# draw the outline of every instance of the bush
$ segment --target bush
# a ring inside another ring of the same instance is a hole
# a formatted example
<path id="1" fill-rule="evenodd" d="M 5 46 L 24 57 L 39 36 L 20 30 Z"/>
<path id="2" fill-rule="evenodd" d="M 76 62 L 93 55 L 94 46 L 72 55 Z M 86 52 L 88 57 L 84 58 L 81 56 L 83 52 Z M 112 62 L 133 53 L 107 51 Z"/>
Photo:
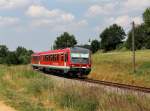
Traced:
<path id="1" fill-rule="evenodd" d="M 59 92 L 61 93 L 57 93 L 55 96 L 56 102 L 57 100 L 58 105 L 64 108 L 68 108 L 72 109 L 76 111 L 96 111 L 99 104 L 98 100 L 96 99 L 96 95 L 95 95 L 91 93 L 90 94 L 90 90 L 86 90 L 86 92 L 85 92 L 81 89 L 82 90 L 78 90 L 73 88 L 72 90 L 70 89 L 66 90 L 63 88 L 58 90 L 60 91 Z"/>
<path id="2" fill-rule="evenodd" d="M 31 59 L 31 54 L 34 52 L 32 50 L 28 50 L 22 47 L 19 47 L 15 50 L 17 51 L 9 51 L 7 47 L 2 45 L 0 45 L 0 64 L 14 65 L 23 64 L 29 64 Z"/>

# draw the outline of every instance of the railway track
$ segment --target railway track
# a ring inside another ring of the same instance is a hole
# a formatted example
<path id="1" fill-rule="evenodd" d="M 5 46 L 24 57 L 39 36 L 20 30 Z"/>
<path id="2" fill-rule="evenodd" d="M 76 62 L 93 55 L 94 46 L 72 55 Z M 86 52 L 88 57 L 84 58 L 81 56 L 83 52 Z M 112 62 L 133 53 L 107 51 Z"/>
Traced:
<path id="1" fill-rule="evenodd" d="M 76 78 L 72 78 L 70 79 L 72 80 L 77 80 L 78 81 L 90 83 L 102 85 L 111 87 L 123 89 L 135 91 L 146 93 L 150 93 L 150 88 L 138 86 L 132 85 L 123 84 L 119 83 L 110 82 L 106 81 L 96 80 L 86 78 L 84 79 Z M 51 75 L 47 73 L 43 73 L 47 75 L 45 76 L 49 76 Z M 55 76 L 59 76 L 57 75 L 52 75 Z M 65 79 L 69 79 L 71 78 L 68 78 Z"/>
<path id="2" fill-rule="evenodd" d="M 76 80 L 90 83 L 98 84 L 112 87 L 118 88 L 131 90 L 136 91 L 147 93 L 150 93 L 150 88 L 143 87 L 131 85 L 117 83 L 105 81 L 96 80 L 90 79 L 74 79 Z"/>

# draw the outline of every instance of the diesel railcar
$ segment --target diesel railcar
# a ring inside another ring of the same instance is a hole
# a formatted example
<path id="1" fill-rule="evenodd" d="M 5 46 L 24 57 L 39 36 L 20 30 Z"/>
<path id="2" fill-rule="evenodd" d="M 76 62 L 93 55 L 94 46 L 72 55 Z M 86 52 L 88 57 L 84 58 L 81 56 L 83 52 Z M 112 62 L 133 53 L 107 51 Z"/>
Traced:
<path id="1" fill-rule="evenodd" d="M 84 48 L 76 47 L 72 47 L 74 48 L 69 48 L 54 50 L 43 52 L 36 53 L 32 54 L 31 59 L 31 64 L 34 69 L 37 69 L 49 71 L 55 71 L 61 73 L 59 74 L 74 75 L 81 76 L 85 76 L 89 74 L 91 70 L 91 55 L 90 50 Z"/>

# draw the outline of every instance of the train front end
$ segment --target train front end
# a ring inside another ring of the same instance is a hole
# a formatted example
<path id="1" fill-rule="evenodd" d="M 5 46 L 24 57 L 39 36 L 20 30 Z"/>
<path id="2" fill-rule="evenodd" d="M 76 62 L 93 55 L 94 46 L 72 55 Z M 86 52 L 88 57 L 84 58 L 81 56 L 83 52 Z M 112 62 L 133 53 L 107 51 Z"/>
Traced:
<path id="1" fill-rule="evenodd" d="M 70 62 L 71 60 L 70 67 L 70 71 L 78 75 L 79 76 L 87 76 L 91 71 L 91 55 L 90 50 L 84 48 L 74 47 L 75 48 L 71 48 L 70 51 Z"/>

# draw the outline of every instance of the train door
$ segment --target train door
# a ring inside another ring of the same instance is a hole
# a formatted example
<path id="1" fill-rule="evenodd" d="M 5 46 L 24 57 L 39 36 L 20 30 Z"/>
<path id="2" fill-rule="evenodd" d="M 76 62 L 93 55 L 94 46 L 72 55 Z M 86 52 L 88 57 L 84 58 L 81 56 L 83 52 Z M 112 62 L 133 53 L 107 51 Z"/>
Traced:
<path id="1" fill-rule="evenodd" d="M 61 56 L 61 66 L 64 66 L 64 53 L 62 53 Z"/>
<path id="2" fill-rule="evenodd" d="M 64 66 L 66 66 L 66 62 L 65 57 L 66 54 L 64 54 Z"/>
<path id="3" fill-rule="evenodd" d="M 61 66 L 67 66 L 68 64 L 68 53 L 66 52 L 64 53 L 62 53 L 61 56 Z"/>
<path id="4" fill-rule="evenodd" d="M 64 61 L 66 67 L 68 64 L 68 54 L 67 51 L 64 55 Z"/>

